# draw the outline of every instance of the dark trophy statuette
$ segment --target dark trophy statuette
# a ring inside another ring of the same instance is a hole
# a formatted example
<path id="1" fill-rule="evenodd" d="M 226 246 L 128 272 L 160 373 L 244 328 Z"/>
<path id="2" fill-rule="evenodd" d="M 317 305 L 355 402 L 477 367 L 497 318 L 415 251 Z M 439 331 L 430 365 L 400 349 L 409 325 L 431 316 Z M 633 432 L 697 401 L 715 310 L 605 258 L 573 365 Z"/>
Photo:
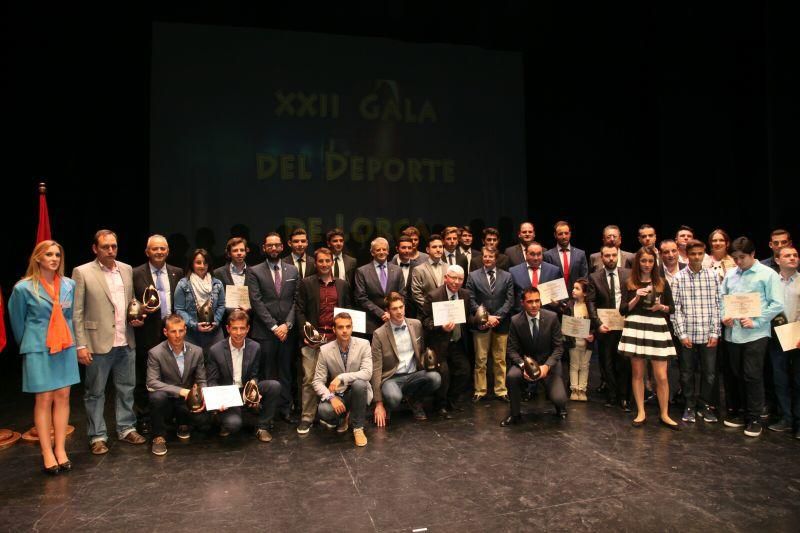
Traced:
<path id="1" fill-rule="evenodd" d="M 130 322 L 136 320 L 143 320 L 146 314 L 145 309 L 141 302 L 135 298 L 132 298 L 129 302 L 127 308 L 126 317 L 127 315 L 127 321 Z"/>
<path id="2" fill-rule="evenodd" d="M 479 320 L 481 326 L 486 325 L 488 321 L 490 316 L 488 311 L 484 305 L 480 305 L 477 309 L 476 316 Z"/>
<path id="3" fill-rule="evenodd" d="M 656 302 L 656 296 L 655 291 L 652 285 L 647 285 L 652 290 L 645 296 L 641 297 L 642 304 L 645 308 L 649 308 L 653 306 Z"/>
<path id="4" fill-rule="evenodd" d="M 197 309 L 197 318 L 199 323 L 213 323 L 213 319 L 214 319 L 211 301 L 210 297 L 204 304 L 200 305 Z"/>
<path id="5" fill-rule="evenodd" d="M 157 290 L 152 284 L 144 290 L 142 295 L 142 299 L 144 310 L 148 313 L 152 313 L 160 309 L 161 304 L 159 295 Z"/>
<path id="6" fill-rule="evenodd" d="M 423 365 L 426 371 L 438 371 L 440 367 L 439 359 L 438 356 L 434 350 L 428 347 L 423 355 Z"/>
<path id="7" fill-rule="evenodd" d="M 307 340 L 311 347 L 316 348 L 322 345 L 325 340 L 325 336 L 316 330 L 311 323 L 305 322 L 303 330 L 305 339 Z"/>
<path id="8" fill-rule="evenodd" d="M 539 379 L 541 375 L 541 371 L 540 366 L 535 359 L 529 356 L 523 356 L 523 366 L 524 370 L 527 375 L 531 380 L 535 381 Z"/>
<path id="9" fill-rule="evenodd" d="M 204 400 L 203 396 L 202 389 L 198 384 L 194 384 L 192 388 L 186 398 L 187 408 L 192 412 L 196 413 L 202 411 L 204 407 Z"/>
<path id="10" fill-rule="evenodd" d="M 255 379 L 251 379 L 244 385 L 242 395 L 242 399 L 245 406 L 250 407 L 254 407 L 258 406 L 260 402 L 262 397 L 259 391 L 257 382 Z"/>

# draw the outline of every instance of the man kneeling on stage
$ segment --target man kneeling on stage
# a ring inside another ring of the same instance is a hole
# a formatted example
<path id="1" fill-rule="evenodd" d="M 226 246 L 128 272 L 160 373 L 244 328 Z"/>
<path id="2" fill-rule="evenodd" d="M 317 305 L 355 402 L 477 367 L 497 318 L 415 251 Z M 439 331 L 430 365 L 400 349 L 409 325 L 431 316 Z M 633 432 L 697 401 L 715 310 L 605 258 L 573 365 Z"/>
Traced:
<path id="1" fill-rule="evenodd" d="M 146 385 L 149 391 L 149 399 L 153 432 L 152 453 L 156 455 L 165 455 L 167 451 L 165 438 L 167 421 L 174 417 L 178 424 L 177 435 L 180 440 L 188 440 L 191 436 L 189 424 L 200 427 L 207 427 L 209 423 L 208 413 L 204 412 L 204 404 L 197 406 L 194 411 L 190 411 L 186 400 L 195 384 L 200 388 L 206 386 L 206 377 L 202 348 L 185 342 L 186 329 L 185 320 L 176 314 L 171 314 L 165 318 L 164 333 L 167 339 L 151 349 L 148 353 Z"/>
<path id="2" fill-rule="evenodd" d="M 507 384 L 510 400 L 510 415 L 500 423 L 504 427 L 521 422 L 520 406 L 521 400 L 521 390 L 525 381 L 543 380 L 549 397 L 556 407 L 555 414 L 562 419 L 566 418 L 566 394 L 562 378 L 561 358 L 563 353 L 563 338 L 559 321 L 556 313 L 541 308 L 541 298 L 537 288 L 531 287 L 524 291 L 522 297 L 523 311 L 512 317 L 507 347 Z M 525 369 L 537 368 L 540 373 L 538 377 L 528 375 Z M 525 363 L 525 356 L 532 358 L 536 364 Z"/>
<path id="3" fill-rule="evenodd" d="M 405 317 L 405 306 L 403 296 L 396 292 L 392 292 L 386 298 L 387 310 L 391 319 L 373 333 L 372 347 L 373 367 L 371 384 L 375 401 L 374 415 L 375 423 L 380 427 L 386 426 L 391 412 L 397 408 L 404 396 L 408 399 L 416 420 L 427 420 L 422 403 L 423 399 L 437 390 L 442 382 L 438 372 L 424 370 L 423 357 L 425 350 L 422 325 L 420 321 Z"/>
<path id="4" fill-rule="evenodd" d="M 248 314 L 239 308 L 229 313 L 227 328 L 230 337 L 210 346 L 207 373 L 208 387 L 236 385 L 241 393 L 246 384 L 252 380 L 257 381 L 258 391 L 261 397 L 259 402 L 244 406 L 258 407 L 259 413 L 256 432 L 256 436 L 260 442 L 270 442 L 272 438 L 269 429 L 272 423 L 280 396 L 281 387 L 277 380 L 258 380 L 261 351 L 259 343 L 246 337 L 250 329 Z M 222 406 L 217 413 L 220 424 L 220 436 L 225 437 L 240 430 L 243 422 L 243 406 L 226 407 Z"/>
<path id="5" fill-rule="evenodd" d="M 320 398 L 318 414 L 321 419 L 330 424 L 336 424 L 337 433 L 345 433 L 352 423 L 355 446 L 366 446 L 367 439 L 364 433 L 364 425 L 366 408 L 372 401 L 373 392 L 369 382 L 372 376 L 372 356 L 369 342 L 364 339 L 352 337 L 352 317 L 347 313 L 341 312 L 334 317 L 334 332 L 337 339 L 322 346 L 317 361 L 313 383 L 314 390 Z"/>

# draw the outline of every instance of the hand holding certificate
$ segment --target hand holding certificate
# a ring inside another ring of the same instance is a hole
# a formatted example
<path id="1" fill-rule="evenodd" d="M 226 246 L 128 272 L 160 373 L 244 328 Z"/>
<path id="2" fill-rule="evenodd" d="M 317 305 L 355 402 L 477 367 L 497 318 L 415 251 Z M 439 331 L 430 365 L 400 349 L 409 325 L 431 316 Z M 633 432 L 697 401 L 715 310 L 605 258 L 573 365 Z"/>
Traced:
<path id="1" fill-rule="evenodd" d="M 563 300 L 569 298 L 565 282 L 563 278 L 560 278 L 555 280 L 538 284 L 537 287 L 540 293 L 541 301 L 542 305 L 546 305 L 552 302 Z"/>
<path id="2" fill-rule="evenodd" d="M 562 315 L 562 333 L 567 336 L 584 339 L 590 336 L 590 320 L 585 318 L 578 318 L 566 315 Z"/>
<path id="3" fill-rule="evenodd" d="M 797 348 L 800 341 L 800 322 L 791 322 L 775 328 L 775 331 L 783 351 L 789 351 Z"/>
<path id="4" fill-rule="evenodd" d="M 227 408 L 243 405 L 242 398 L 236 385 L 208 387 L 203 388 L 203 392 L 206 408 L 207 411 L 219 410 L 221 406 Z"/>
<path id="5" fill-rule="evenodd" d="M 723 302 L 725 307 L 724 318 L 740 319 L 747 318 L 756 318 L 761 316 L 762 311 L 760 297 L 758 293 L 752 292 L 751 293 L 729 294 L 723 296 Z"/>
<path id="6" fill-rule="evenodd" d="M 434 326 L 442 326 L 449 323 L 459 324 L 466 323 L 466 319 L 464 307 L 464 302 L 461 300 L 449 300 L 440 302 L 433 302 L 432 307 Z"/>
<path id="7" fill-rule="evenodd" d="M 615 330 L 622 331 L 624 328 L 624 319 L 617 309 L 597 309 L 597 314 L 602 324 L 606 326 L 610 330 Z"/>
<path id="8" fill-rule="evenodd" d="M 229 309 L 236 309 L 240 308 L 246 310 L 250 309 L 250 304 L 248 290 L 247 286 L 226 285 L 225 290 L 225 307 Z"/>

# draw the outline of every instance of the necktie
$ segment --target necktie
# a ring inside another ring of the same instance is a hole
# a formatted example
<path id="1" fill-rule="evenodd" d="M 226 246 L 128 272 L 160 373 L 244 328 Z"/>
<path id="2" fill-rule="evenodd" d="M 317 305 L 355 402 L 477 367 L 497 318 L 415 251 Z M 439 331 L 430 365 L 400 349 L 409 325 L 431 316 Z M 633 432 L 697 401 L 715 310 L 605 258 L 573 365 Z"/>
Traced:
<path id="1" fill-rule="evenodd" d="M 494 270 L 490 270 L 489 272 L 488 270 L 489 282 L 489 288 L 491 293 L 495 292 L 494 291 L 495 285 L 495 272 Z"/>
<path id="2" fill-rule="evenodd" d="M 461 336 L 461 333 L 460 324 L 456 324 L 451 334 L 451 341 L 455 342 L 460 340 Z M 450 298 L 451 302 L 456 300 L 456 296 L 454 293 Z"/>
<path id="3" fill-rule="evenodd" d="M 299 279 L 300 279 L 304 278 L 304 274 L 303 265 L 304 261 L 302 257 L 297 260 L 297 266 L 299 275 Z"/>
<path id="4" fill-rule="evenodd" d="M 610 271 L 609 276 L 610 298 L 611 305 L 613 309 L 617 307 L 615 294 L 616 290 L 615 283 L 615 273 Z"/>
<path id="5" fill-rule="evenodd" d="M 274 278 L 274 282 L 276 294 L 280 297 L 281 287 L 281 273 L 280 266 L 276 264 L 273 268 L 275 273 Z"/>
<path id="6" fill-rule="evenodd" d="M 385 263 L 379 265 L 380 271 L 380 281 L 381 287 L 383 292 L 386 293 L 387 286 L 387 282 L 386 265 Z"/>
<path id="7" fill-rule="evenodd" d="M 455 258 L 453 253 L 449 253 L 448 256 L 448 264 L 450 265 L 454 265 L 455 263 Z"/>
<path id="8" fill-rule="evenodd" d="M 160 312 L 161 310 L 161 319 L 165 318 L 169 313 L 170 311 L 167 304 L 166 293 L 163 285 L 161 276 L 163 271 L 163 268 L 156 271 L 156 277 L 155 282 L 157 293 L 159 294 L 159 298 L 161 305 Z"/>
<path id="9" fill-rule="evenodd" d="M 344 351 L 344 352 L 340 350 L 340 354 L 342 359 L 343 365 L 346 371 L 347 367 L 348 356 L 349 348 L 348 351 Z"/>
<path id="10" fill-rule="evenodd" d="M 569 271 L 570 267 L 569 262 L 568 249 L 562 248 L 562 254 L 564 274 L 564 279 L 568 289 L 569 287 Z"/>
<path id="11" fill-rule="evenodd" d="M 537 267 L 531 267 L 532 270 L 531 275 L 531 286 L 533 287 L 537 287 L 539 282 L 538 269 Z"/>
<path id="12" fill-rule="evenodd" d="M 532 317 L 530 321 L 530 327 L 532 339 L 536 340 L 536 339 L 538 335 L 538 329 L 537 318 L 533 317 Z"/>
<path id="13" fill-rule="evenodd" d="M 334 267 L 334 277 L 338 278 L 339 279 L 343 279 L 340 275 L 340 271 L 339 264 L 340 259 L 338 256 L 335 258 Z"/>

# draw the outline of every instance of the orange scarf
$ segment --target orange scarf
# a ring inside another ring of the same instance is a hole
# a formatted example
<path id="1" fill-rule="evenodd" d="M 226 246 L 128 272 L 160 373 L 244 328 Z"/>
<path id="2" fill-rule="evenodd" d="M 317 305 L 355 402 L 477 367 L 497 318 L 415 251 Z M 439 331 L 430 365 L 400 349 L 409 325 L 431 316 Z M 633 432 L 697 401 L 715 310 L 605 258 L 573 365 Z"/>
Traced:
<path id="1" fill-rule="evenodd" d="M 46 345 L 49 349 L 51 355 L 60 352 L 74 344 L 73 339 L 66 320 L 63 314 L 62 308 L 59 300 L 60 296 L 60 277 L 56 275 L 52 286 L 48 284 L 42 279 L 41 283 L 44 288 L 53 301 L 53 306 L 46 339 Z"/>

